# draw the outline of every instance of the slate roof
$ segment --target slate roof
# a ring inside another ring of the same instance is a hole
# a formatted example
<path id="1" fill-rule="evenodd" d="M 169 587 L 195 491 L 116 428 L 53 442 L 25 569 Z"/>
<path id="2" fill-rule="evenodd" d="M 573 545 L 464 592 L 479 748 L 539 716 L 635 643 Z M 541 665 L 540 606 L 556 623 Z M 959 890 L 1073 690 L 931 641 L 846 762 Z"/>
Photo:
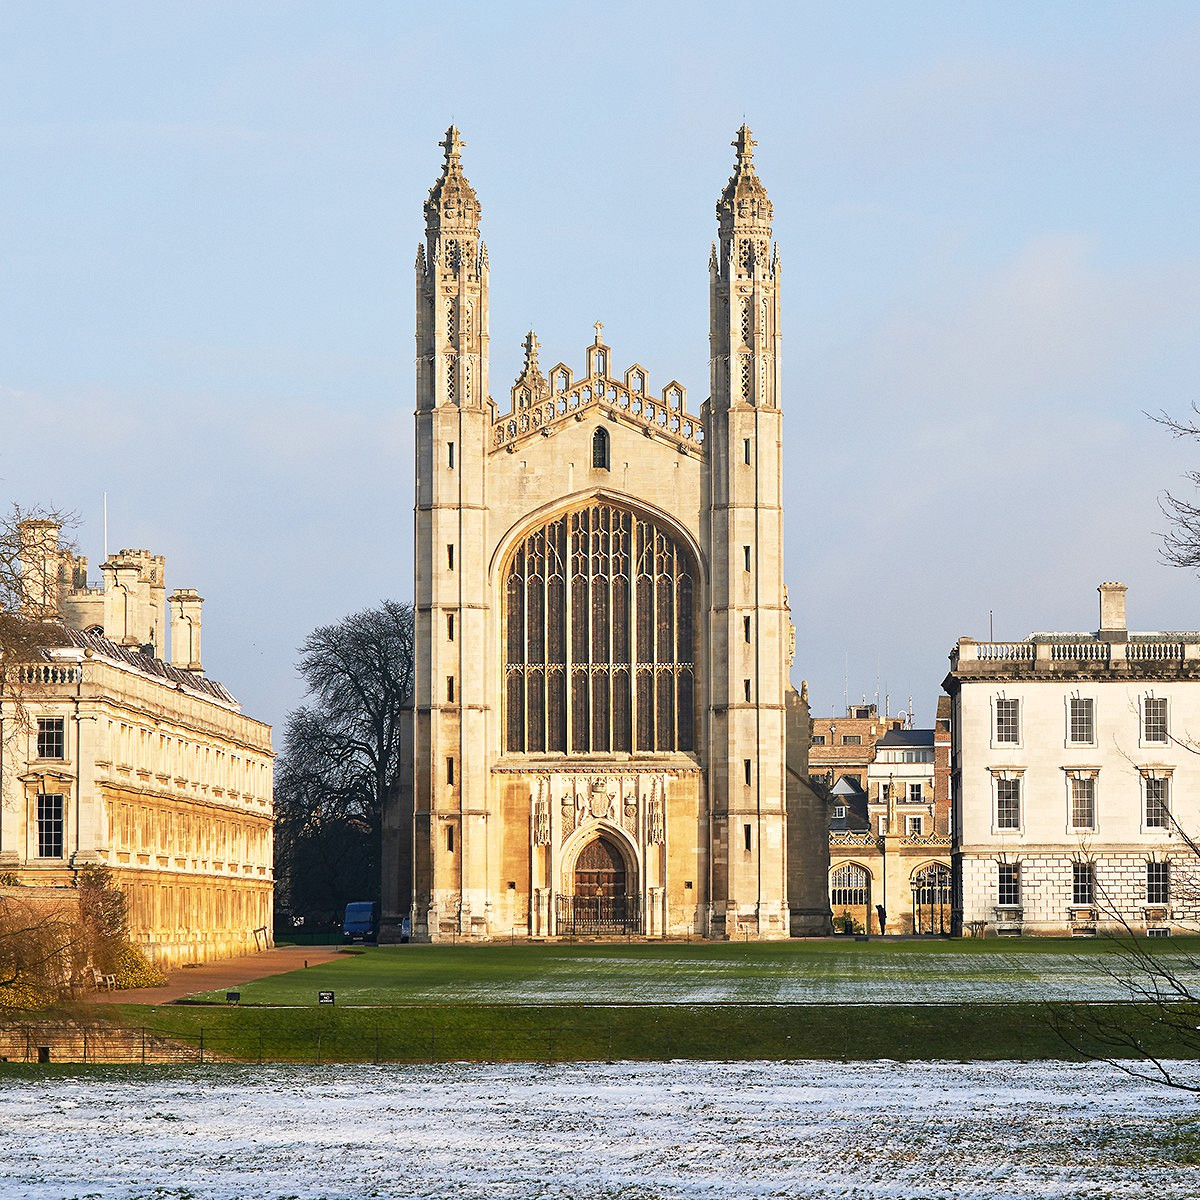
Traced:
<path id="1" fill-rule="evenodd" d="M 934 729 L 903 729 L 901 730 L 888 730 L 876 743 L 876 749 L 904 747 L 913 747 L 932 748 L 934 744 Z"/>
<path id="2" fill-rule="evenodd" d="M 206 677 L 169 664 L 154 656 L 143 653 L 139 648 L 119 645 L 98 633 L 60 626 L 61 639 L 59 646 L 70 646 L 129 665 L 145 674 L 158 677 L 168 682 L 178 684 L 190 690 L 205 694 L 222 703 L 236 705 L 237 701 L 223 685 Z"/>

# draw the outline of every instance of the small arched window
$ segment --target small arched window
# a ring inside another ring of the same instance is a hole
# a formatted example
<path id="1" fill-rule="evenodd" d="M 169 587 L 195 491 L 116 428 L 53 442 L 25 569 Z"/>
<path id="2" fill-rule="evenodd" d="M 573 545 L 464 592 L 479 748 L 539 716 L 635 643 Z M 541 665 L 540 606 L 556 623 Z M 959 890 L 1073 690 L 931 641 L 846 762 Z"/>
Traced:
<path id="1" fill-rule="evenodd" d="M 600 469 L 610 470 L 610 447 L 608 431 L 599 426 L 593 433 L 592 444 L 592 467 Z"/>

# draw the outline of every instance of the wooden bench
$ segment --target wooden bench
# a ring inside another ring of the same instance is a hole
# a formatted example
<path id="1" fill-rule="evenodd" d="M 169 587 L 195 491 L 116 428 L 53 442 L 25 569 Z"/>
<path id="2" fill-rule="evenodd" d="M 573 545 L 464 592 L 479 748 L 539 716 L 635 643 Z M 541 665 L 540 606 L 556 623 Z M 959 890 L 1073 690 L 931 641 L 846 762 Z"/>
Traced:
<path id="1" fill-rule="evenodd" d="M 103 973 L 98 969 L 94 967 L 91 969 L 95 990 L 106 990 L 110 991 L 115 989 L 115 975 Z"/>

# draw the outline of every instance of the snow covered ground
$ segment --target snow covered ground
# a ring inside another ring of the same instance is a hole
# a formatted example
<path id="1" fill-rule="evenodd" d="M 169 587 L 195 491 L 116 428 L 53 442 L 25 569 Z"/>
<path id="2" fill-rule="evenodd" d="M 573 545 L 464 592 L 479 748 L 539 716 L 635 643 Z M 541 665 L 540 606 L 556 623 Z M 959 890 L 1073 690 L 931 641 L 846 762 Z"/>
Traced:
<path id="1" fill-rule="evenodd" d="M 568 945 L 511 948 L 402 946 L 367 950 L 366 970 L 353 957 L 308 970 L 241 985 L 243 1003 L 312 1004 L 318 987 L 336 989 L 339 1004 L 639 1004 L 954 1003 L 1130 1000 L 1130 989 L 1120 980 L 1128 965 L 1106 942 L 1048 949 L 996 941 L 957 951 L 943 943 L 900 943 L 894 949 L 878 944 L 769 944 L 696 946 L 674 956 L 670 945 L 641 946 L 631 953 L 611 945 L 585 952 Z M 1172 947 L 1158 951 L 1185 984 L 1200 990 L 1200 972 L 1191 956 Z M 223 1003 L 225 988 L 206 995 Z M 480 971 L 477 957 L 485 959 L 488 969 Z"/>
<path id="2" fill-rule="evenodd" d="M 1129 1001 L 1132 991 L 1121 979 L 1126 967 L 1116 956 L 1081 951 L 1071 954 L 1030 951 L 1015 953 L 1005 947 L 1005 953 L 876 954 L 857 956 L 852 953 L 800 960 L 753 960 L 751 969 L 737 959 L 653 958 L 606 955 L 601 972 L 596 957 L 578 957 L 566 949 L 540 963 L 540 972 L 498 987 L 494 980 L 465 976 L 438 988 L 406 987 L 405 1002 L 418 1004 L 459 1003 L 560 1004 L 564 1003 L 777 1004 L 814 1003 L 948 1003 L 1086 1001 Z M 1182 981 L 1200 990 L 1200 975 L 1187 960 L 1171 961 Z M 394 1002 L 394 995 L 381 991 L 348 1002 Z M 252 985 L 242 991 L 253 1000 Z"/>
<path id="3" fill-rule="evenodd" d="M 217 1067 L 170 1074 L 117 1070 L 56 1078 L 0 1077 L 0 1195 L 7 1200 L 361 1200 L 370 1197 L 476 1200 L 659 1200 L 803 1197 L 904 1200 L 1054 1198 L 1192 1200 L 1200 1194 L 1200 1110 L 1194 1097 L 1133 1081 L 1109 1066 L 1054 1063 L 883 1063 L 449 1065 L 434 1067 Z"/>

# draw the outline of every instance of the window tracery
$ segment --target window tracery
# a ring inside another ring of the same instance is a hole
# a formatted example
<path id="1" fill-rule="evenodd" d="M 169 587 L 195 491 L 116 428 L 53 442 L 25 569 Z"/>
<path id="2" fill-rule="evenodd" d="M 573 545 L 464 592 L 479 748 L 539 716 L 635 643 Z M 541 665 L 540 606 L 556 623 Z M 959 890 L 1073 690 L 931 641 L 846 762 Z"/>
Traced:
<path id="1" fill-rule="evenodd" d="M 680 542 L 651 521 L 614 505 L 594 504 L 557 517 L 525 537 L 510 559 L 505 582 L 506 750 L 511 753 L 614 753 L 692 751 L 695 743 L 695 571 L 691 555 Z"/>
<path id="2" fill-rule="evenodd" d="M 609 445 L 609 436 L 606 430 L 598 426 L 593 432 L 592 445 L 592 468 L 609 470 L 610 466 Z"/>

